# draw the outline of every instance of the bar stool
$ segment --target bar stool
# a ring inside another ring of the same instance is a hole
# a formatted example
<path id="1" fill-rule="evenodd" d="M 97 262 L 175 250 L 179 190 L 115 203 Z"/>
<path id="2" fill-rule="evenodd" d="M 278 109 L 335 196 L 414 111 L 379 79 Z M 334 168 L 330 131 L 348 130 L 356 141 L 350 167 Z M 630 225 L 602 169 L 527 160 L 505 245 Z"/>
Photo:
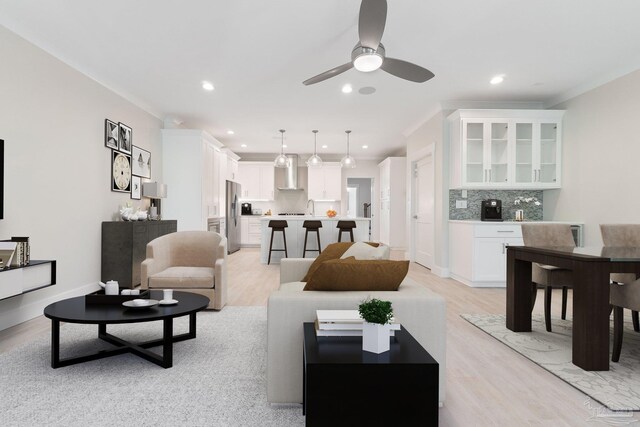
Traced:
<path id="1" fill-rule="evenodd" d="M 272 229 L 269 249 L 268 264 L 270 264 L 271 256 L 273 251 L 285 251 L 285 257 L 288 257 L 286 239 L 285 228 L 287 228 L 288 224 L 286 220 L 270 220 L 268 226 Z M 283 234 L 284 249 L 273 249 L 273 240 L 275 231 L 281 231 Z"/>
<path id="2" fill-rule="evenodd" d="M 321 251 L 320 236 L 319 232 L 319 228 L 322 228 L 322 222 L 315 220 L 305 220 L 303 223 L 303 228 L 306 228 L 303 253 L 303 259 L 305 256 L 307 251 L 317 251 L 320 255 Z M 317 249 L 307 249 L 307 240 L 309 232 L 313 232 L 315 231 L 317 235 Z"/>
<path id="3" fill-rule="evenodd" d="M 342 233 L 348 232 L 350 235 L 351 242 L 354 242 L 353 229 L 356 228 L 356 221 L 339 220 L 337 224 L 337 227 L 339 230 L 338 242 L 341 242 L 341 239 Z"/>

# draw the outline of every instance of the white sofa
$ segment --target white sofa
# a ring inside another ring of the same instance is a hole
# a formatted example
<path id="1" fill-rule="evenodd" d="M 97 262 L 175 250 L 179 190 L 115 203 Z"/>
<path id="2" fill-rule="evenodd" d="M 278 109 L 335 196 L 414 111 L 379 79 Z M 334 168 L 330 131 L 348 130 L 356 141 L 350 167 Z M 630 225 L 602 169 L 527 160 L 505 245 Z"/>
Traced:
<path id="1" fill-rule="evenodd" d="M 303 259 L 283 258 L 280 267 L 280 288 L 269 296 L 268 308 L 267 396 L 270 403 L 303 403 L 303 354 L 303 322 L 315 321 L 317 309 L 356 309 L 358 304 L 369 296 L 392 302 L 395 317 L 439 363 L 439 400 L 442 405 L 445 399 L 446 327 L 446 306 L 444 298 L 430 291 L 410 278 L 405 278 L 397 291 L 363 292 L 348 291 L 340 292 L 314 291 L 302 291 L 306 283 L 301 281 L 314 259 Z"/>

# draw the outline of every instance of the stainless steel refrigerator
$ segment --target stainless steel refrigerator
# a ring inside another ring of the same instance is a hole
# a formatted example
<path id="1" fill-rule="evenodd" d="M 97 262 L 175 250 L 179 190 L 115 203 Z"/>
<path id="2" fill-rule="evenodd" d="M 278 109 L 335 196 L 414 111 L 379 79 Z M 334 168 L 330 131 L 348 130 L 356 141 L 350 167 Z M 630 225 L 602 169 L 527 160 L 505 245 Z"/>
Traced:
<path id="1" fill-rule="evenodd" d="M 227 246 L 229 254 L 237 251 L 240 249 L 241 227 L 240 215 L 241 215 L 239 198 L 241 194 L 241 184 L 231 181 L 226 181 L 226 226 Z"/>

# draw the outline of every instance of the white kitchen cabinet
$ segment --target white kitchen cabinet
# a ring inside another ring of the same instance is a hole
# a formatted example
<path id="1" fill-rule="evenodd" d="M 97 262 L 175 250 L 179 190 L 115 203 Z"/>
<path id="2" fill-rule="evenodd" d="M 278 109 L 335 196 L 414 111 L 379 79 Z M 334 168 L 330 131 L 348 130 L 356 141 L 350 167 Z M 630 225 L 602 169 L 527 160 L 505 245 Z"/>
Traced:
<path id="1" fill-rule="evenodd" d="M 389 157 L 379 164 L 380 181 L 379 218 L 380 241 L 395 249 L 399 249 L 404 248 L 406 244 L 405 240 L 406 208 L 406 157 Z"/>
<path id="2" fill-rule="evenodd" d="M 251 216 L 247 215 L 245 216 L 241 216 L 241 242 L 240 242 L 243 247 L 259 247 L 261 242 L 261 223 L 260 216 Z"/>
<path id="3" fill-rule="evenodd" d="M 241 162 L 238 162 L 237 180 L 241 185 L 241 200 L 254 201 L 267 201 L 274 200 L 275 196 L 275 174 L 274 167 L 272 162 Z"/>
<path id="4" fill-rule="evenodd" d="M 450 267 L 451 277 L 469 286 L 476 287 L 506 287 L 506 249 L 509 245 L 520 246 L 524 245 L 520 224 L 514 224 L 504 223 L 500 224 L 457 221 L 450 223 L 449 229 L 450 237 Z"/>
<path id="5" fill-rule="evenodd" d="M 222 144 L 209 134 L 201 130 L 179 129 L 164 129 L 162 133 L 163 167 L 163 180 L 168 188 L 168 197 L 164 199 L 162 205 L 163 217 L 167 219 L 176 219 L 178 223 L 178 231 L 191 230 L 207 230 L 207 218 L 221 215 L 220 150 Z"/>
<path id="6" fill-rule="evenodd" d="M 470 189 L 545 189 L 561 187 L 561 130 L 564 111 L 560 110 L 459 110 L 448 117 L 451 150 L 450 181 L 451 188 Z"/>
<path id="7" fill-rule="evenodd" d="M 238 182 L 238 166 L 239 168 L 238 162 L 240 157 L 236 154 L 225 148 L 226 155 L 227 153 L 226 160 L 225 179 L 231 181 Z"/>
<path id="8" fill-rule="evenodd" d="M 329 163 L 325 162 L 320 168 L 308 168 L 308 198 L 317 201 L 337 201 L 341 200 L 342 170 L 340 163 Z"/>

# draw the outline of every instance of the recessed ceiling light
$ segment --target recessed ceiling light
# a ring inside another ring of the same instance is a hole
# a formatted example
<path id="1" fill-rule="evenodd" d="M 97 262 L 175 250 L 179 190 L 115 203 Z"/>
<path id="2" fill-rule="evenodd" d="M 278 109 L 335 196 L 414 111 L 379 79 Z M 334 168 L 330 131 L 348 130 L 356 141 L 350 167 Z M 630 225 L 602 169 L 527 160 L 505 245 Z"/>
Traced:
<path id="1" fill-rule="evenodd" d="M 364 149 L 368 149 L 368 145 L 363 145 L 362 148 Z"/>
<path id="2" fill-rule="evenodd" d="M 282 145 L 283 148 L 287 148 L 287 145 L 285 144 Z"/>
<path id="3" fill-rule="evenodd" d="M 328 145 L 324 144 L 326 145 L 322 145 L 323 150 L 324 149 L 328 148 Z"/>
<path id="4" fill-rule="evenodd" d="M 358 90 L 359 93 L 363 95 L 370 95 L 376 92 L 376 88 L 368 86 L 367 87 L 363 87 Z"/>
<path id="5" fill-rule="evenodd" d="M 352 86 L 349 84 L 345 84 L 342 88 L 342 92 L 345 93 L 351 93 L 353 90 Z"/>
<path id="6" fill-rule="evenodd" d="M 502 83 L 504 80 L 504 75 L 495 75 L 490 81 L 490 82 L 492 85 L 496 85 Z"/>
<path id="7" fill-rule="evenodd" d="M 228 129 L 227 134 L 232 135 L 235 133 L 233 130 L 229 130 Z"/>
<path id="8" fill-rule="evenodd" d="M 207 91 L 212 91 L 214 90 L 214 86 L 211 82 L 205 81 L 203 81 L 202 84 L 202 88 Z"/>
<path id="9" fill-rule="evenodd" d="M 243 148 L 246 148 L 248 146 L 245 144 L 241 144 L 242 149 Z"/>

